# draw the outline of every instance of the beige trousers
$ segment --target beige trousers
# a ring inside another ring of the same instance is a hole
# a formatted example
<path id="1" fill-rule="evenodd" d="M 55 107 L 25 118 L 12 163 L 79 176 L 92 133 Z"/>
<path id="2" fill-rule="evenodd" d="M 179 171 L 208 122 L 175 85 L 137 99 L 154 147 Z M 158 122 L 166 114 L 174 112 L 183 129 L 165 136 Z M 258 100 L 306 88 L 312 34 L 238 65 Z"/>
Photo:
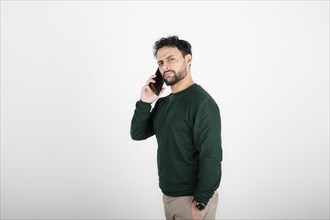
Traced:
<path id="1" fill-rule="evenodd" d="M 163 194 L 163 199 L 165 215 L 167 220 L 187 220 L 192 219 L 191 210 L 191 205 L 194 197 L 190 196 L 172 197 Z M 210 220 L 215 219 L 216 211 L 218 203 L 218 194 L 216 191 L 209 201 L 205 209 L 205 215 L 204 219 L 206 220 Z"/>

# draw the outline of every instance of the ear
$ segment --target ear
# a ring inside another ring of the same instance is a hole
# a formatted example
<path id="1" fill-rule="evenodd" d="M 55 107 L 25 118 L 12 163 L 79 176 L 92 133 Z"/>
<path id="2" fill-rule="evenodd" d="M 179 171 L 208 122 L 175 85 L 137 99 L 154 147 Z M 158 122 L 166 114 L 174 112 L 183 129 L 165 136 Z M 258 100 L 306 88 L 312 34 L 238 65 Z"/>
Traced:
<path id="1" fill-rule="evenodd" d="M 192 61 L 192 55 L 191 54 L 187 54 L 185 57 L 185 59 L 188 63 L 189 64 L 191 65 Z"/>

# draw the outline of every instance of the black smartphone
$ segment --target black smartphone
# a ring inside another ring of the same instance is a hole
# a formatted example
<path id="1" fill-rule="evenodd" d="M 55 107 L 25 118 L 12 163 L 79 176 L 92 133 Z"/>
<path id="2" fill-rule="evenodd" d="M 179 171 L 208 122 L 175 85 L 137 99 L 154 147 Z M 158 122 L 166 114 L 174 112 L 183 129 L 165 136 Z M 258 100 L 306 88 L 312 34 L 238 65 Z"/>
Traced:
<path id="1" fill-rule="evenodd" d="M 163 78 L 158 68 L 157 69 L 157 70 L 155 74 L 156 75 L 155 79 L 154 77 L 155 83 L 149 83 L 149 86 L 154 93 L 158 96 L 160 93 L 160 92 L 162 89 L 164 82 Z"/>

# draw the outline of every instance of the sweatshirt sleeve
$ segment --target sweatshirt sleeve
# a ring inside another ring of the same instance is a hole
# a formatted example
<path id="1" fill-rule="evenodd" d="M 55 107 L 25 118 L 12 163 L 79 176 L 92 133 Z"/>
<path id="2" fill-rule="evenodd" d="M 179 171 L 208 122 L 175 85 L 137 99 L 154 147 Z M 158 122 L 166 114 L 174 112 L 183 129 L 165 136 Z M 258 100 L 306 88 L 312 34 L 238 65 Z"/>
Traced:
<path id="1" fill-rule="evenodd" d="M 196 191 L 194 195 L 194 199 L 198 202 L 202 203 L 206 205 L 214 193 L 215 190 L 219 187 L 221 176 L 222 149 L 221 142 L 221 125 L 220 112 L 218 106 L 213 100 L 207 99 L 202 101 L 199 105 L 196 113 L 194 127 L 193 126 L 194 141 L 196 148 L 199 154 L 199 163 L 198 182 Z"/>
<path id="2" fill-rule="evenodd" d="M 151 105 L 150 103 L 146 103 L 140 100 L 136 102 L 136 106 L 133 117 L 131 121 L 130 132 L 131 138 L 134 140 L 142 140 L 146 139 L 154 134 L 153 124 L 151 114 Z"/>

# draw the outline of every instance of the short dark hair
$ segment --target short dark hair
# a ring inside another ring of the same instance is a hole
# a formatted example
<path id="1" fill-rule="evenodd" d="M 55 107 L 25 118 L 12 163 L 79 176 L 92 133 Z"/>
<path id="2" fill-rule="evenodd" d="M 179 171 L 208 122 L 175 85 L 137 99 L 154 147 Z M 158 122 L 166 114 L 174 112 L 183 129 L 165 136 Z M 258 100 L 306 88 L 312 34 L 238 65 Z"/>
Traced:
<path id="1" fill-rule="evenodd" d="M 164 37 L 159 40 L 155 42 L 153 49 L 153 53 L 156 58 L 157 53 L 159 49 L 166 46 L 173 47 L 177 47 L 180 51 L 182 53 L 183 57 L 188 54 L 192 55 L 191 46 L 189 42 L 178 38 L 178 36 L 170 36 L 166 38 L 164 38 Z"/>

